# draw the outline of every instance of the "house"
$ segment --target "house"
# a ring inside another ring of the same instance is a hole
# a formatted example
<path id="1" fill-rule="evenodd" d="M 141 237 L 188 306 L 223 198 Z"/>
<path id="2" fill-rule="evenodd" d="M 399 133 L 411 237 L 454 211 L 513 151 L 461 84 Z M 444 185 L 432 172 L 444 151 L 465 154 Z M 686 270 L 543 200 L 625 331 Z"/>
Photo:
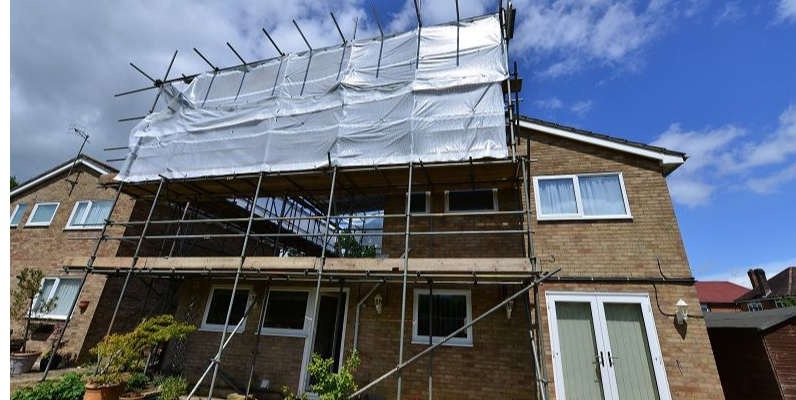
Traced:
<path id="1" fill-rule="evenodd" d="M 509 79 L 506 42 L 512 31 L 501 16 L 493 14 L 373 39 L 359 39 L 345 44 L 193 76 L 178 97 L 169 84 L 161 93 L 172 98 L 168 111 L 153 113 L 132 130 L 130 151 L 120 173 L 103 176 L 100 184 L 136 199 L 142 211 L 108 224 L 128 227 L 123 235 L 99 235 L 100 240 L 133 242 L 135 249 L 128 255 L 65 257 L 64 269 L 117 279 L 173 280 L 177 318 L 199 328 L 184 340 L 170 343 L 162 357 L 161 368 L 182 374 L 209 398 L 223 391 L 254 392 L 260 397 L 277 398 L 281 386 L 295 392 L 311 392 L 313 381 L 307 370 L 313 353 L 332 359 L 335 372 L 354 349 L 362 360 L 354 378 L 366 398 L 547 399 L 723 399 L 723 395 L 703 318 L 687 318 L 699 302 L 665 178 L 687 160 L 682 153 L 514 114 L 517 79 Z M 188 250 L 200 244 L 208 251 L 197 257 Z"/>
<path id="2" fill-rule="evenodd" d="M 107 218 L 129 219 L 136 202 L 128 195 L 121 195 L 113 211 L 113 217 L 109 215 L 115 192 L 99 186 L 99 176 L 118 172 L 115 169 L 84 154 L 75 158 L 62 163 L 34 177 L 11 190 L 10 275 L 12 287 L 18 273 L 24 268 L 41 269 L 45 275 L 37 301 L 57 298 L 55 307 L 47 313 L 35 313 L 34 326 L 29 348 L 46 352 L 62 329 L 67 316 L 72 315 L 69 329 L 65 331 L 62 352 L 72 358 L 85 357 L 90 349 L 104 333 L 103 328 L 108 322 L 101 316 L 106 299 L 118 297 L 119 285 L 108 283 L 105 277 L 91 275 L 81 289 L 82 274 L 69 273 L 63 269 L 63 258 L 70 256 L 82 256 L 93 251 L 94 242 L 86 239 L 101 230 Z M 124 246 L 117 242 L 103 244 L 98 250 L 98 256 L 116 256 Z M 109 227 L 109 233 L 119 235 L 122 231 L 122 227 Z M 12 320 L 12 329 L 21 337 L 20 325 Z M 135 294 L 138 289 L 135 284 L 129 288 Z"/>
<path id="3" fill-rule="evenodd" d="M 796 398 L 796 324 L 796 307 L 763 309 L 755 312 L 733 313 L 708 313 L 705 319 L 719 374 L 726 399 L 792 400 Z"/>
<path id="4" fill-rule="evenodd" d="M 749 269 L 748 274 L 752 287 L 750 291 L 736 299 L 744 311 L 757 311 L 785 307 L 792 304 L 788 302 L 796 298 L 796 267 L 792 266 L 786 268 L 770 279 L 767 279 L 764 269 Z"/>
<path id="5" fill-rule="evenodd" d="M 723 281 L 697 281 L 695 285 L 703 314 L 710 312 L 737 312 L 741 311 L 741 305 L 735 301 L 736 299 L 747 293 L 749 289 L 731 282 Z"/>

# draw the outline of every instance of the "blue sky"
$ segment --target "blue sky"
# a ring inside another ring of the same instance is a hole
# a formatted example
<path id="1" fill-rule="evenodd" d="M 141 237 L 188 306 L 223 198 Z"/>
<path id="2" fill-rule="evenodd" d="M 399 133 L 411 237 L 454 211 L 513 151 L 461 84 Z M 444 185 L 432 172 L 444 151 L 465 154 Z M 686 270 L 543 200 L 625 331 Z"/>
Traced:
<path id="1" fill-rule="evenodd" d="M 524 82 L 522 114 L 642 142 L 652 143 L 689 153 L 692 158 L 668 179 L 692 268 L 699 278 L 732 279 L 746 284 L 745 270 L 760 265 L 772 273 L 796 262 L 796 120 L 796 0 L 719 1 L 715 0 L 516 0 L 518 19 L 511 54 L 519 63 Z M 208 68 L 191 50 L 195 45 L 215 64 L 226 66 L 239 62 L 224 44 L 229 40 L 248 61 L 276 55 L 258 28 L 266 27 L 285 52 L 306 49 L 290 20 L 296 19 L 315 48 L 340 41 L 328 12 L 335 11 L 344 32 L 352 32 L 355 18 L 359 19 L 359 38 L 377 33 L 369 0 L 316 1 L 244 0 L 233 2 L 194 0 L 189 7 L 177 0 L 147 0 L 120 3 L 95 0 L 68 3 L 52 0 L 44 2 L 11 2 L 11 173 L 24 180 L 75 155 L 79 142 L 64 133 L 71 122 L 85 126 L 93 137 L 86 151 L 101 160 L 120 156 L 103 152 L 101 148 L 124 145 L 133 123 L 119 124 L 115 120 L 144 114 L 152 102 L 150 94 L 113 99 L 112 94 L 146 85 L 148 81 L 128 66 L 129 61 L 159 77 L 175 48 L 181 51 L 173 71 L 187 74 Z M 413 0 L 391 1 L 374 1 L 387 33 L 411 28 L 416 24 Z M 421 7 L 426 25 L 455 19 L 455 0 L 426 0 Z M 495 11 L 497 0 L 460 0 L 462 18 Z"/>

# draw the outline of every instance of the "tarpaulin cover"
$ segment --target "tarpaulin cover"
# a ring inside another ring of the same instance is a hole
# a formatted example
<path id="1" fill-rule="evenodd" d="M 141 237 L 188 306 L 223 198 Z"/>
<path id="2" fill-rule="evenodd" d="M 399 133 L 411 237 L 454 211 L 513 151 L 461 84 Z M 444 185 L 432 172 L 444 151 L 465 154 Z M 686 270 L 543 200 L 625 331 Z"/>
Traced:
<path id="1" fill-rule="evenodd" d="M 468 159 L 508 157 L 502 83 L 508 77 L 507 57 L 502 41 L 498 15 L 488 15 L 452 24 L 433 26 L 399 34 L 349 42 L 345 45 L 289 55 L 228 71 L 204 73 L 193 79 L 189 85 L 163 87 L 169 106 L 145 118 L 132 130 L 129 141 L 130 152 L 117 179 L 132 182 L 158 179 L 160 175 L 172 179 L 264 172 L 314 169 L 330 165 L 361 166 L 415 162 L 459 161 Z"/>

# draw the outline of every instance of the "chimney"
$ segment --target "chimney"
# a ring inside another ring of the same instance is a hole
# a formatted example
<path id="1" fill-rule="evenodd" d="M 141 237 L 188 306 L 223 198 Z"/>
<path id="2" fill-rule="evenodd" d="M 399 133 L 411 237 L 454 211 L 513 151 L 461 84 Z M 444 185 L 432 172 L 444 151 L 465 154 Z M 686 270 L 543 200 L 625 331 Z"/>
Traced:
<path id="1" fill-rule="evenodd" d="M 747 271 L 753 290 L 756 290 L 765 297 L 771 293 L 771 290 L 764 270 L 759 268 L 755 269 L 751 269 Z"/>

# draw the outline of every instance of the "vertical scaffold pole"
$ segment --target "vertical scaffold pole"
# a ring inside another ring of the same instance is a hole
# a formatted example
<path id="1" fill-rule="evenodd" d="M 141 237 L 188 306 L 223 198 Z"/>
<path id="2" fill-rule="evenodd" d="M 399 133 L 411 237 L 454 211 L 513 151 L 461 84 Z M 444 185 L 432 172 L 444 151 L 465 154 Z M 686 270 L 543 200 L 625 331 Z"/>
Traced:
<path id="1" fill-rule="evenodd" d="M 123 300 L 132 273 L 136 266 L 141 248 L 157 204 L 158 199 L 163 187 L 166 178 L 161 177 L 158 188 L 156 192 L 151 206 L 141 232 L 129 267 L 120 293 L 109 324 L 106 335 L 110 335 L 114 326 L 115 320 Z M 98 367 L 100 361 L 98 359 Z"/>
<path id="2" fill-rule="evenodd" d="M 264 322 L 267 305 L 270 292 L 271 280 L 269 277 L 266 284 L 266 288 L 257 327 L 257 332 L 255 340 L 254 349 L 253 347 L 248 381 L 245 395 L 245 399 L 249 399 L 250 392 L 254 374 L 255 363 L 259 352 L 260 337 L 262 336 L 259 332 L 262 328 Z"/>
<path id="3" fill-rule="evenodd" d="M 325 222 L 325 229 L 323 238 L 322 247 L 315 294 L 313 309 L 312 313 L 313 317 L 310 322 L 310 329 L 307 339 L 309 341 L 311 348 L 314 346 L 315 332 L 317 324 L 315 315 L 317 315 L 320 301 L 320 292 L 326 258 L 326 251 L 328 246 L 328 242 L 330 221 L 334 198 L 336 179 L 338 168 L 335 166 L 332 173 L 331 186 Z M 305 388 L 299 387 L 299 393 L 303 393 Z"/>
<path id="4" fill-rule="evenodd" d="M 214 360 L 214 364 L 213 373 L 207 398 L 208 400 L 212 399 L 212 395 L 217 378 L 219 366 L 223 355 L 225 341 L 231 315 L 233 309 L 234 301 L 246 255 L 247 248 L 253 222 L 254 215 L 257 208 L 257 199 L 259 195 L 263 179 L 263 173 L 261 172 L 258 177 L 258 181 L 252 202 L 246 229 L 242 246 L 238 269 L 236 271 L 231 296 L 219 345 L 219 350 L 217 356 Z"/>
<path id="5" fill-rule="evenodd" d="M 78 289 L 78 293 L 74 298 L 67 314 L 66 319 L 57 339 L 53 344 L 51 351 L 53 355 L 51 359 L 55 359 L 57 351 L 63 339 L 66 330 L 69 324 L 77 302 L 82 292 L 83 288 L 92 269 L 101 243 L 105 240 L 108 224 L 122 191 L 123 183 L 120 183 L 111 206 L 108 216 L 105 220 L 100 234 L 97 238 L 92 253 L 87 262 L 85 271 Z M 42 382 L 46 380 L 52 363 L 48 363 L 41 379 Z"/>
<path id="6" fill-rule="evenodd" d="M 413 166 L 413 165 L 410 161 L 408 175 L 408 186 L 406 194 L 405 223 L 405 247 L 403 265 L 402 300 L 400 327 L 399 360 L 399 365 L 403 363 L 404 340 L 405 332 L 406 304 L 407 291 L 408 271 L 409 244 L 410 240 L 411 202 Z M 397 399 L 401 400 L 402 386 L 402 371 L 399 370 L 397 380 Z"/>
<path id="7" fill-rule="evenodd" d="M 435 299 L 433 292 L 433 282 L 430 278 L 428 281 L 429 289 L 429 316 L 428 320 L 429 326 L 429 347 L 433 346 L 434 308 Z M 428 379 L 428 384 L 429 400 L 433 400 L 433 358 L 434 352 L 429 352 Z"/>

